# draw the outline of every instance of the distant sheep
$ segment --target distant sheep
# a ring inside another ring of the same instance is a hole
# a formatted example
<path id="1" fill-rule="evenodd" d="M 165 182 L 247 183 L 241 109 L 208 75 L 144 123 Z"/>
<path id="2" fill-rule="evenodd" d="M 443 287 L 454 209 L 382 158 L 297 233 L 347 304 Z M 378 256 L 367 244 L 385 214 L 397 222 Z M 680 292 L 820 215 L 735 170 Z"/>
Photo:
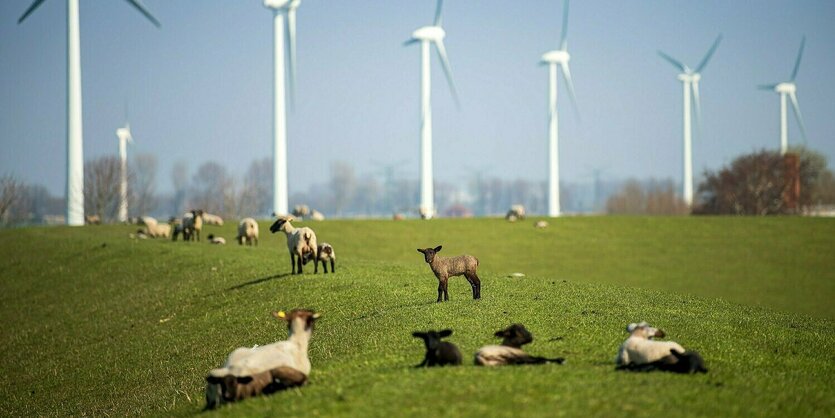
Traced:
<path id="1" fill-rule="evenodd" d="M 462 362 L 462 356 L 458 348 L 452 343 L 440 340 L 452 334 L 452 330 L 447 329 L 442 331 L 412 332 L 413 337 L 422 339 L 425 343 L 426 351 L 423 361 L 414 367 L 428 367 L 452 365 L 460 365 Z"/>
<path id="2" fill-rule="evenodd" d="M 321 221 L 325 220 L 325 216 L 320 212 L 314 209 L 315 210 L 312 210 L 310 215 L 310 219 L 314 221 Z"/>
<path id="3" fill-rule="evenodd" d="M 296 228 L 289 222 L 294 219 L 291 217 L 279 217 L 270 228 L 271 234 L 280 231 L 284 232 L 287 238 L 287 244 L 291 259 L 292 274 L 302 274 L 303 261 L 305 257 L 309 257 L 314 260 L 318 259 L 318 249 L 316 235 L 309 227 Z M 314 266 L 314 274 L 318 272 L 318 262 Z"/>
<path id="4" fill-rule="evenodd" d="M 438 246 L 434 248 L 417 249 L 417 251 L 424 254 L 425 262 L 429 264 L 439 283 L 438 290 L 438 297 L 436 302 L 441 302 L 443 295 L 443 300 L 448 301 L 448 277 L 464 275 L 472 287 L 473 299 L 480 299 L 480 280 L 477 274 L 477 270 L 479 262 L 476 257 L 469 255 L 462 255 L 454 257 L 444 257 L 436 256 L 436 253 L 441 252 L 442 246 Z"/>
<path id="5" fill-rule="evenodd" d="M 244 245 L 244 243 L 251 246 L 253 244 L 257 246 L 259 237 L 259 229 L 257 221 L 252 218 L 244 218 L 239 222 L 238 229 L 238 234 L 236 239 L 240 245 Z"/>
<path id="6" fill-rule="evenodd" d="M 287 340 L 252 348 L 242 347 L 232 351 L 223 367 L 211 370 L 206 379 L 206 409 L 213 409 L 225 403 L 237 401 L 264 393 L 271 393 L 284 388 L 303 385 L 306 381 L 311 369 L 311 365 L 308 355 L 308 348 L 315 322 L 319 318 L 319 314 L 307 309 L 295 309 L 288 313 L 273 311 L 273 317 L 287 322 L 289 335 Z"/>
<path id="7" fill-rule="evenodd" d="M 302 218 L 306 217 L 310 214 L 310 210 L 308 206 L 303 204 L 299 204 L 301 205 L 295 205 L 293 211 L 292 210 L 292 215 L 298 218 Z"/>
<path id="8" fill-rule="evenodd" d="M 95 215 L 85 215 L 84 220 L 85 218 L 85 224 L 92 225 L 98 225 L 102 223 L 101 221 L 101 217 L 98 215 L 93 214 Z"/>
<path id="9" fill-rule="evenodd" d="M 663 330 L 652 327 L 646 322 L 639 323 L 630 323 L 625 330 L 631 334 L 620 346 L 615 362 L 618 368 L 628 368 L 632 366 L 638 366 L 658 361 L 666 356 L 670 355 L 671 349 L 680 353 L 685 353 L 684 348 L 677 343 L 670 341 L 654 341 L 653 338 L 662 338 L 666 335 Z"/>
<path id="10" fill-rule="evenodd" d="M 506 213 L 505 219 L 511 222 L 515 222 L 517 220 L 524 220 L 526 217 L 526 212 L 524 206 L 519 204 L 511 206 L 510 210 Z"/>
<path id="11" fill-rule="evenodd" d="M 535 221 L 534 227 L 538 229 L 543 229 L 548 227 L 549 225 L 550 224 L 546 221 L 544 220 L 540 220 L 536 222 Z"/>
<path id="12" fill-rule="evenodd" d="M 514 324 L 505 329 L 497 331 L 494 335 L 503 339 L 502 345 L 492 345 L 484 346 L 476 352 L 474 361 L 476 365 L 485 366 L 555 363 L 560 364 L 564 363 L 564 358 L 549 358 L 532 356 L 524 352 L 520 347 L 533 341 L 533 335 L 521 324 Z"/>
<path id="13" fill-rule="evenodd" d="M 184 234 L 184 239 L 187 241 L 200 241 L 200 234 L 202 230 L 203 222 L 203 210 L 192 210 L 185 214 L 182 219 Z"/>
<path id="14" fill-rule="evenodd" d="M 223 226 L 224 222 L 222 218 L 220 216 L 212 214 L 207 213 L 203 213 L 203 222 L 209 225 L 212 225 Z"/>
<path id="15" fill-rule="evenodd" d="M 226 240 L 222 237 L 217 237 L 212 234 L 209 234 L 207 238 L 208 238 L 210 244 L 222 245 L 226 245 Z"/>
<path id="16" fill-rule="evenodd" d="M 159 224 L 155 218 L 149 216 L 145 216 L 141 218 L 146 227 L 144 232 L 151 238 L 169 238 L 171 231 L 170 225 L 166 224 Z"/>
<path id="17" fill-rule="evenodd" d="M 336 256 L 333 247 L 328 243 L 323 243 L 317 246 L 317 258 L 316 263 L 321 262 L 325 274 L 329 273 L 328 272 L 327 265 L 328 260 L 330 262 L 331 272 L 335 273 L 335 260 Z M 313 256 L 312 253 L 307 253 L 304 260 L 303 264 L 305 264 L 311 260 Z"/>

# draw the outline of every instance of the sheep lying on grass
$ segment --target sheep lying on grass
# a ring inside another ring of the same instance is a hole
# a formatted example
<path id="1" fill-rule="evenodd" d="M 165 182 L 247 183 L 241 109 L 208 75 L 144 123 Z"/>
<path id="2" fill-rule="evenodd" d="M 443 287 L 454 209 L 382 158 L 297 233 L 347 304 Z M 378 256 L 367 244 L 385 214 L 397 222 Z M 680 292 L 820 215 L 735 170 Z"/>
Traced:
<path id="1" fill-rule="evenodd" d="M 238 225 L 238 234 L 236 239 L 240 245 L 244 245 L 245 241 L 247 245 L 258 245 L 259 229 L 257 222 L 252 218 L 243 218 Z"/>
<path id="2" fill-rule="evenodd" d="M 637 365 L 633 363 L 623 366 L 618 367 L 618 370 L 624 370 L 646 372 L 658 370 L 684 374 L 705 373 L 708 371 L 701 356 L 696 351 L 688 351 L 681 353 L 672 348 L 669 354 L 654 362 Z"/>
<path id="3" fill-rule="evenodd" d="M 203 222 L 209 225 L 212 225 L 223 226 L 224 222 L 222 218 L 220 216 L 212 214 L 207 213 L 203 213 Z"/>
<path id="4" fill-rule="evenodd" d="M 452 334 L 452 330 L 447 329 L 441 331 L 415 332 L 411 333 L 413 337 L 423 339 L 426 349 L 425 357 L 422 362 L 414 367 L 429 367 L 451 365 L 460 365 L 462 362 L 462 356 L 458 348 L 452 343 L 440 340 Z"/>
<path id="5" fill-rule="evenodd" d="M 328 272 L 327 265 L 327 261 L 331 262 L 330 263 L 332 273 L 335 273 L 335 252 L 332 246 L 328 243 L 323 243 L 317 246 L 317 252 L 318 258 L 316 262 L 321 262 L 325 274 L 329 273 Z M 303 262 L 304 265 L 311 260 L 312 260 L 313 254 L 309 252 L 305 254 L 305 258 Z"/>
<path id="6" fill-rule="evenodd" d="M 681 353 L 685 352 L 684 348 L 677 343 L 670 341 L 655 341 L 651 339 L 657 337 L 662 339 L 665 335 L 663 330 L 652 327 L 646 322 L 639 323 L 630 323 L 625 330 L 631 334 L 620 346 L 615 362 L 618 368 L 629 368 L 655 362 L 661 360 L 666 356 L 670 356 L 671 350 Z"/>
<path id="7" fill-rule="evenodd" d="M 520 347 L 533 341 L 532 335 L 522 324 L 514 324 L 505 329 L 497 331 L 494 335 L 503 339 L 502 345 L 492 345 L 484 346 L 476 352 L 474 361 L 476 365 L 487 366 L 554 363 L 562 364 L 565 358 L 549 358 L 532 356 L 522 351 Z"/>
<path id="8" fill-rule="evenodd" d="M 226 240 L 222 237 L 217 237 L 212 234 L 209 234 L 207 238 L 208 238 L 210 244 L 215 244 L 224 245 L 226 244 Z"/>
<path id="9" fill-rule="evenodd" d="M 149 216 L 145 216 L 141 218 L 146 227 L 145 231 L 148 236 L 152 238 L 168 238 L 170 235 L 171 229 L 170 225 L 166 224 L 159 224 L 155 218 Z"/>
<path id="10" fill-rule="evenodd" d="M 224 403 L 237 401 L 264 393 L 270 393 L 289 387 L 298 386 L 305 383 L 312 367 L 308 355 L 308 348 L 315 321 L 319 318 L 319 314 L 307 309 L 294 309 L 288 313 L 280 312 L 273 312 L 274 317 L 287 322 L 289 333 L 288 339 L 270 344 L 251 348 L 242 347 L 232 351 L 223 367 L 211 370 L 206 379 L 206 409 L 213 409 Z"/>
<path id="11" fill-rule="evenodd" d="M 424 254 L 426 263 L 428 263 L 439 282 L 437 302 L 442 302 L 442 295 L 444 300 L 449 301 L 448 290 L 448 281 L 449 277 L 454 276 L 464 275 L 472 287 L 473 299 L 480 299 L 480 280 L 477 274 L 477 270 L 479 262 L 476 257 L 469 255 L 463 255 L 449 258 L 436 256 L 436 253 L 441 252 L 442 246 L 438 246 L 434 248 L 417 249 L 417 251 Z"/>
<path id="12" fill-rule="evenodd" d="M 318 259 L 318 247 L 315 233 L 308 227 L 296 228 L 290 224 L 292 217 L 279 217 L 277 221 L 270 227 L 270 231 L 274 233 L 281 231 L 285 233 L 287 238 L 287 244 L 291 258 L 292 274 L 302 274 L 303 261 L 307 256 L 314 260 Z M 318 262 L 314 266 L 314 273 L 318 273 Z"/>

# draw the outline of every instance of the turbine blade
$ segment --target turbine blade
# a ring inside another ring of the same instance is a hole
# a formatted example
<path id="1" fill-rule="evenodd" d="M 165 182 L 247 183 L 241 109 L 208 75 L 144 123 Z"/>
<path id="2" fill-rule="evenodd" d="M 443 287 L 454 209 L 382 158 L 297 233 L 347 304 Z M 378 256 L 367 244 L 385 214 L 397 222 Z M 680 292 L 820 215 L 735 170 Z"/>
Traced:
<path id="1" fill-rule="evenodd" d="M 579 121 L 581 119 L 580 116 L 579 108 L 577 104 L 573 83 L 568 62 L 560 62 L 560 68 L 562 69 L 562 73 L 567 85 L 568 90 L 570 99 L 576 115 Z"/>
<path id="2" fill-rule="evenodd" d="M 704 69 L 714 53 L 723 37 L 721 33 L 717 38 L 695 71 L 698 73 Z"/>
<path id="3" fill-rule="evenodd" d="M 19 19 L 17 23 L 19 24 L 29 16 L 36 9 L 46 0 L 35 0 L 24 13 Z"/>
<path id="4" fill-rule="evenodd" d="M 416 43 L 420 41 L 419 40 L 415 38 L 411 38 L 403 43 L 403 46 L 408 46 Z"/>
<path id="5" fill-rule="evenodd" d="M 564 3 L 563 14 L 563 18 L 561 32 L 560 46 L 560 50 L 564 51 L 567 50 L 567 34 L 568 22 L 569 4 L 569 0 L 565 0 Z"/>
<path id="6" fill-rule="evenodd" d="M 295 103 L 296 73 L 297 72 L 296 65 L 296 7 L 289 7 L 287 15 L 288 46 L 289 62 L 289 81 L 290 99 L 291 107 L 293 107 Z"/>
<path id="7" fill-rule="evenodd" d="M 456 106 L 460 108 L 460 102 L 458 96 L 456 87 L 452 75 L 452 71 L 443 42 L 444 41 L 440 39 L 435 42 L 436 48 L 444 70 L 445 75 L 455 102 Z"/>
<path id="8" fill-rule="evenodd" d="M 790 81 L 794 81 L 797 75 L 804 50 L 805 44 L 805 35 L 802 39 L 798 54 L 794 68 L 791 77 Z"/>
<path id="9" fill-rule="evenodd" d="M 757 88 L 761 90 L 766 90 L 773 91 L 779 83 L 774 83 L 772 84 L 758 85 Z"/>
<path id="10" fill-rule="evenodd" d="M 661 57 L 683 72 L 687 72 L 687 67 L 679 61 L 673 58 L 662 51 L 659 50 L 658 53 Z"/>
<path id="11" fill-rule="evenodd" d="M 132 5 L 149 20 L 158 28 L 162 27 L 161 26 L 160 22 L 152 15 L 142 3 L 141 0 L 125 0 Z"/>
<path id="12" fill-rule="evenodd" d="M 436 10 L 433 26 L 441 26 L 442 22 L 442 10 L 443 0 L 439 0 L 437 1 Z"/>
<path id="13" fill-rule="evenodd" d="M 799 124 L 802 136 L 804 142 L 806 142 L 806 131 L 799 106 L 798 100 L 795 92 L 791 92 L 790 96 L 792 103 L 792 107 L 794 111 L 794 114 Z"/>

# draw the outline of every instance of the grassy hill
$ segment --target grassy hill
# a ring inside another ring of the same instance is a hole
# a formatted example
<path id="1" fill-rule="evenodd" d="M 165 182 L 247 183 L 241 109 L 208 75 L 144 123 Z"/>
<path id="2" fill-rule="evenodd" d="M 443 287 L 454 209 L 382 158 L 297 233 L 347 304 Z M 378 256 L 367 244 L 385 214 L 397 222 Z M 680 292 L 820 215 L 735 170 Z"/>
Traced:
<path id="1" fill-rule="evenodd" d="M 271 310 L 306 306 L 322 312 L 310 349 L 314 367 L 308 387 L 248 401 L 217 411 L 217 415 L 494 416 L 616 415 L 832 416 L 835 412 L 832 377 L 835 372 L 835 303 L 835 220 L 788 218 L 558 218 L 545 230 L 534 230 L 532 221 L 510 224 L 497 219 L 416 221 L 331 221 L 312 224 L 321 240 L 333 243 L 338 255 L 336 275 L 315 275 L 292 276 L 283 236 L 270 235 L 264 222 L 259 248 L 127 239 L 134 227 L 37 228 L 0 231 L 0 311 L 6 325 L 0 345 L 4 355 L 0 363 L 8 382 L 0 388 L 0 410 L 9 415 L 106 415 L 145 414 L 191 417 L 203 407 L 203 377 L 233 349 L 285 338 L 287 329 L 269 316 Z M 536 339 L 526 350 L 538 355 L 567 357 L 567 364 L 495 369 L 475 368 L 413 369 L 423 355 L 422 343 L 410 336 L 412 330 L 453 328 L 452 338 L 468 359 L 481 345 L 496 342 L 491 333 L 513 322 L 525 323 Z M 628 322 L 645 320 L 666 330 L 670 338 L 702 353 L 711 371 L 706 375 L 630 374 L 613 371 L 612 361 Z M 472 301 L 464 278 L 450 280 L 450 303 L 434 304 L 437 283 L 415 248 L 444 244 L 443 256 L 466 252 L 479 256 L 483 300 Z M 232 241 L 234 225 L 206 229 Z M 513 271 L 526 273 L 524 278 L 507 278 Z"/>

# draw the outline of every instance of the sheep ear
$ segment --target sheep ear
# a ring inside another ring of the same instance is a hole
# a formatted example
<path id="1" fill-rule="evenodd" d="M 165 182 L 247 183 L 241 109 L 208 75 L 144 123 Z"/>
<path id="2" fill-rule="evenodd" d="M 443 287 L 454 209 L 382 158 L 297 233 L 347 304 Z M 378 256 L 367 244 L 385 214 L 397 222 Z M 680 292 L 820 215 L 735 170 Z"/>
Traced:
<path id="1" fill-rule="evenodd" d="M 630 333 L 634 331 L 638 326 L 639 325 L 635 323 L 631 323 L 626 327 L 626 331 Z"/>
<path id="2" fill-rule="evenodd" d="M 426 252 L 422 249 L 417 249 L 418 252 L 426 254 L 424 253 Z"/>
<path id="3" fill-rule="evenodd" d="M 412 336 L 416 338 L 420 338 L 425 339 L 426 335 L 426 333 L 420 332 L 414 332 L 413 331 Z"/>
<path id="4" fill-rule="evenodd" d="M 434 250 L 436 253 L 441 251 L 442 247 L 443 246 L 438 246 L 434 248 Z"/>
<path id="5" fill-rule="evenodd" d="M 495 337 L 503 338 L 506 334 L 506 331 L 504 330 L 499 330 L 501 331 L 496 331 L 494 334 Z"/>
<path id="6" fill-rule="evenodd" d="M 439 337 L 443 338 L 452 335 L 453 331 L 449 329 L 444 329 L 446 330 L 443 330 L 438 333 Z"/>
<path id="7" fill-rule="evenodd" d="M 315 313 L 312 315 L 312 319 L 316 320 L 320 318 L 321 316 L 321 314 L 319 313 Z"/>
<path id="8" fill-rule="evenodd" d="M 272 314 L 276 319 L 285 320 L 286 322 L 287 318 L 286 313 L 283 311 L 273 311 Z"/>

